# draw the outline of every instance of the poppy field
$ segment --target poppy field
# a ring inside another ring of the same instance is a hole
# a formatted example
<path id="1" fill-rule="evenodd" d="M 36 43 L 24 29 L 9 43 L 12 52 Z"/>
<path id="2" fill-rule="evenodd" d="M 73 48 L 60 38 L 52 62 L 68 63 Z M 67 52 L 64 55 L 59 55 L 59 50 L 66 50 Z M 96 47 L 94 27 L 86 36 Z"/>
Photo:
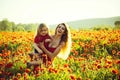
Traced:
<path id="1" fill-rule="evenodd" d="M 33 44 L 34 36 L 34 32 L 0 32 L 0 80 L 120 80 L 120 30 L 101 30 L 97 31 L 93 30 L 85 30 L 73 31 L 72 29 L 71 33 L 72 37 L 72 45 L 70 54 L 67 60 L 63 60 L 58 57 L 55 58 L 53 63 L 53 67 L 50 67 L 52 66 L 46 68 L 45 66 L 41 64 L 41 68 L 40 66 L 29 68 L 26 67 L 26 63 L 31 60 L 28 54 L 32 52 L 33 50 Z"/>

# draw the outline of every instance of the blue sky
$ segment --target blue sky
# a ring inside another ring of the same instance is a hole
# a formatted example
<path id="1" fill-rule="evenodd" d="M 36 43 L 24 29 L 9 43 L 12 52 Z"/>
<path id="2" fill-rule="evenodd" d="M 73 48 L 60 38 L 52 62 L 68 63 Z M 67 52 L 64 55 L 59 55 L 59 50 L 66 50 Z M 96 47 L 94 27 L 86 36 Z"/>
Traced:
<path id="1" fill-rule="evenodd" d="M 109 17 L 120 16 L 120 0 L 0 0 L 0 20 L 4 20 L 2 19 L 6 18 L 10 21 L 12 21 L 16 23 L 39 23 L 44 22 L 50 24 L 62 22 L 66 22 L 69 21 L 85 19 L 92 18 L 104 18 Z"/>

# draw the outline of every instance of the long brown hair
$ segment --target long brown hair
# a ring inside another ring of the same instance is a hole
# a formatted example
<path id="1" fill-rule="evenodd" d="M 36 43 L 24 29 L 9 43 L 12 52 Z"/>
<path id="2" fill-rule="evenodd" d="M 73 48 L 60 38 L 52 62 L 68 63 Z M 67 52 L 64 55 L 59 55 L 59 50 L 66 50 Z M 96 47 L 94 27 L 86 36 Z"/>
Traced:
<path id="1" fill-rule="evenodd" d="M 69 26 L 65 23 L 60 23 L 62 24 L 58 24 L 57 28 L 56 29 L 60 26 L 59 25 L 64 25 L 65 26 L 65 30 L 61 38 L 61 41 L 59 42 L 65 42 L 65 46 L 61 49 L 58 55 L 58 57 L 62 58 L 63 59 L 67 59 L 68 55 L 69 57 L 71 46 L 71 35 Z M 56 32 L 55 33 L 56 35 Z"/>

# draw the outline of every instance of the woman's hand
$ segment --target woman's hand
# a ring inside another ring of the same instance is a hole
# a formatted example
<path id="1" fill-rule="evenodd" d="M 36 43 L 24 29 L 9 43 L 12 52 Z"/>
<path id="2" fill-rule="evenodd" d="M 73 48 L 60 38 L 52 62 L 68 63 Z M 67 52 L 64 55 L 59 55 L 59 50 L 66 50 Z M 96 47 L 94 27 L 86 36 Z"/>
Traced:
<path id="1" fill-rule="evenodd" d="M 39 45 L 39 47 L 43 49 L 44 47 L 44 42 L 40 42 Z"/>
<path id="2" fill-rule="evenodd" d="M 51 42 L 51 39 L 45 39 L 45 44 L 47 42 Z"/>

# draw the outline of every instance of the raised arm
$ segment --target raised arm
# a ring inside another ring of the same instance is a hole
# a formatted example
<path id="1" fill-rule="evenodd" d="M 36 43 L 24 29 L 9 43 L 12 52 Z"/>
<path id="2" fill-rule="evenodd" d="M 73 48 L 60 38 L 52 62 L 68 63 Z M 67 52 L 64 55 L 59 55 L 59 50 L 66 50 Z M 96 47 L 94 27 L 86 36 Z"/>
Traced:
<path id="1" fill-rule="evenodd" d="M 63 46 L 65 45 L 64 42 L 57 47 L 53 53 L 52 53 L 45 48 L 43 44 L 43 41 L 41 44 L 40 42 L 42 50 L 52 59 L 57 56 L 57 55 Z"/>

